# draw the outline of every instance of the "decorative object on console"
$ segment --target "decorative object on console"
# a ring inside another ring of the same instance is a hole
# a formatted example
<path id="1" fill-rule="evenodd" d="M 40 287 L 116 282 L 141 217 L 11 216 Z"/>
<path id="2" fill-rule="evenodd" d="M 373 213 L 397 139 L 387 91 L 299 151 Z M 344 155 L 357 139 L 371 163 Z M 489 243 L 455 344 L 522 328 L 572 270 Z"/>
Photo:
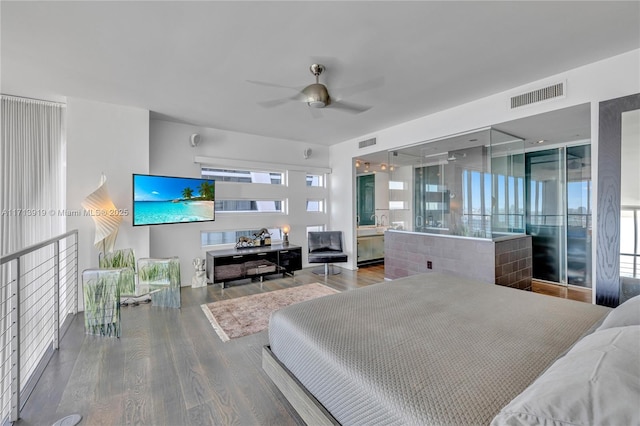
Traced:
<path id="1" fill-rule="evenodd" d="M 268 230 L 269 229 L 263 228 L 261 228 L 254 236 L 255 238 L 254 243 L 255 245 L 255 241 L 260 241 L 259 245 L 262 246 L 270 246 L 271 244 L 271 235 Z"/>
<path id="2" fill-rule="evenodd" d="M 238 242 L 237 242 L 235 247 L 238 249 L 243 248 L 247 248 L 254 247 L 255 244 L 253 240 L 245 236 L 241 236 L 238 238 Z"/>
<path id="3" fill-rule="evenodd" d="M 91 217 L 96 227 L 94 245 L 104 253 L 113 251 L 120 223 L 123 221 L 119 211 L 115 206 L 110 197 L 106 185 L 106 177 L 103 173 L 101 176 L 99 187 L 85 198 L 80 204 Z"/>
<path id="4" fill-rule="evenodd" d="M 285 247 L 289 245 L 289 235 L 290 229 L 289 225 L 284 225 L 282 229 L 283 233 L 283 246 L 285 246 Z"/>
<path id="5" fill-rule="evenodd" d="M 206 272 L 205 259 L 201 258 L 196 258 L 193 260 L 193 264 L 195 271 L 195 273 L 192 279 L 192 288 L 206 287 L 207 283 L 206 276 Z"/>

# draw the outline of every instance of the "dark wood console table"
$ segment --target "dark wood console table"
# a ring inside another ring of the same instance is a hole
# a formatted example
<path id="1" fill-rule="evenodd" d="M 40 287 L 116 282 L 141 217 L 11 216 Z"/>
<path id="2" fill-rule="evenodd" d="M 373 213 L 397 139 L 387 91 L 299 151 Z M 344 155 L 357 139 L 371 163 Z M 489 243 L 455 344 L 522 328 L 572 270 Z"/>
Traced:
<path id="1" fill-rule="evenodd" d="M 231 249 L 211 251 L 207 251 L 207 277 L 210 283 L 221 283 L 223 288 L 228 281 L 257 277 L 261 280 L 266 275 L 282 273 L 283 277 L 287 274 L 293 275 L 294 271 L 302 269 L 302 250 L 300 246 L 292 245 L 285 246 L 281 245 L 272 245 L 240 249 Z"/>

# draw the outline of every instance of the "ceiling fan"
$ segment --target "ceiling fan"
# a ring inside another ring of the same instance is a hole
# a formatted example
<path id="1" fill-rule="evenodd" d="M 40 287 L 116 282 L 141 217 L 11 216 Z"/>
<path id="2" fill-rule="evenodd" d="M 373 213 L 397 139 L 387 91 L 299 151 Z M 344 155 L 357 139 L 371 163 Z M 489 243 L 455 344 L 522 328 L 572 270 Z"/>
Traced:
<path id="1" fill-rule="evenodd" d="M 263 102 L 258 102 L 258 104 L 266 108 L 278 106 L 290 101 L 304 102 L 308 105 L 313 116 L 316 117 L 320 116 L 315 112 L 319 109 L 328 107 L 352 113 L 361 113 L 369 110 L 371 106 L 360 105 L 346 102 L 341 99 L 336 99 L 331 97 L 326 86 L 319 81 L 320 76 L 327 68 L 321 64 L 315 63 L 310 66 L 310 71 L 315 77 L 316 82 L 301 89 L 274 84 L 255 81 L 248 81 L 252 83 L 269 86 L 297 90 L 296 94 L 292 96 Z M 383 81 L 382 77 L 348 88 L 338 90 L 339 93 L 344 94 L 348 93 L 352 94 L 381 85 Z"/>

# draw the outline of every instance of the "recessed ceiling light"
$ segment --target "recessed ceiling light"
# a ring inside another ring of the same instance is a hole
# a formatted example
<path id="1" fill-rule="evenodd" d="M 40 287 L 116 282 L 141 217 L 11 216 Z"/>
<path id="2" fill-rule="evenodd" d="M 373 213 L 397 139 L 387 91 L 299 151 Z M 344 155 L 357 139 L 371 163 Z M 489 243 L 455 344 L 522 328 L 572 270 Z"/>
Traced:
<path id="1" fill-rule="evenodd" d="M 535 143 L 540 144 L 541 144 L 545 142 L 545 140 L 539 140 Z"/>

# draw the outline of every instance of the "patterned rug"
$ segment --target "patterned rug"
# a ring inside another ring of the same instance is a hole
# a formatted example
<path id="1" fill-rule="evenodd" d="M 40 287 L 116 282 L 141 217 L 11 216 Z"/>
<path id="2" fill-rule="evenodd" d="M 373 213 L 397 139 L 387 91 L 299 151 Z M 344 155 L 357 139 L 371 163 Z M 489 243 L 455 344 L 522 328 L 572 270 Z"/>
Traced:
<path id="1" fill-rule="evenodd" d="M 256 333 L 266 329 L 272 312 L 292 304 L 332 294 L 339 292 L 318 282 L 295 287 L 231 299 L 219 301 L 201 305 L 203 311 L 221 340 L 226 342 L 232 339 Z"/>

